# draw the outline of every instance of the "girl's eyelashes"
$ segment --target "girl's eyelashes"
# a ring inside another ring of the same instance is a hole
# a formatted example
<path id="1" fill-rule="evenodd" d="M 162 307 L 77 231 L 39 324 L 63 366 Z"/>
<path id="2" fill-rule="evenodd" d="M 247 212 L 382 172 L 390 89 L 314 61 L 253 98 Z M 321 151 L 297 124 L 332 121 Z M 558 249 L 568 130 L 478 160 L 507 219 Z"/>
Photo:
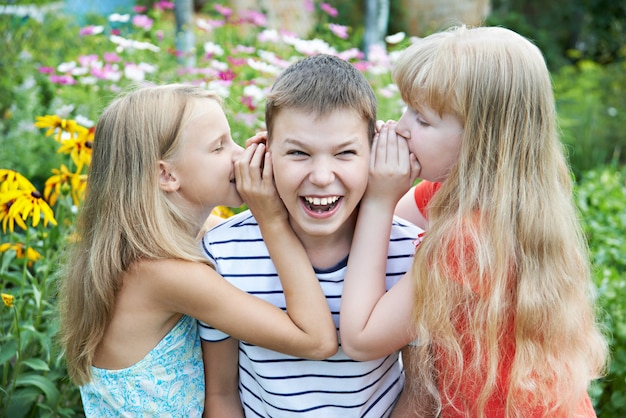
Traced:
<path id="1" fill-rule="evenodd" d="M 304 156 L 308 155 L 304 152 L 299 150 L 291 150 L 286 152 L 287 155 L 300 156 Z"/>

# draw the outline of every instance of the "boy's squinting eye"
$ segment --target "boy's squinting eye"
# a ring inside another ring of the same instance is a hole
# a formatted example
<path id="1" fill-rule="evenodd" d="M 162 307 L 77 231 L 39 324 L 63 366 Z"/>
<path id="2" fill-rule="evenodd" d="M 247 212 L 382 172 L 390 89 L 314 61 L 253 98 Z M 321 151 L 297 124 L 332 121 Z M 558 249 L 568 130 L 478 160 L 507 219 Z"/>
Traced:
<path id="1" fill-rule="evenodd" d="M 218 152 L 224 149 L 222 141 L 219 141 L 219 142 L 214 149 L 214 152 Z"/>
<path id="2" fill-rule="evenodd" d="M 287 155 L 296 156 L 304 156 L 308 155 L 304 152 L 299 150 L 291 150 L 286 152 Z"/>
<path id="3" fill-rule="evenodd" d="M 342 151 L 337 155 L 342 156 L 346 156 L 357 155 L 357 154 L 356 150 L 346 150 Z"/>

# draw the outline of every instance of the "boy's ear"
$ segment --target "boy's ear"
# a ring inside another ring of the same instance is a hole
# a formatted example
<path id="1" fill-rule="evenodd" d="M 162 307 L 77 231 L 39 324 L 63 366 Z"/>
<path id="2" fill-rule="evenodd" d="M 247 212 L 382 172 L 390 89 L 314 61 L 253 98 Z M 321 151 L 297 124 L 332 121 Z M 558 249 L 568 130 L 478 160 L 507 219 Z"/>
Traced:
<path id="1" fill-rule="evenodd" d="M 180 186 L 176 176 L 173 172 L 172 168 L 170 164 L 166 162 L 161 160 L 159 163 L 159 185 L 160 189 L 166 192 L 173 192 L 178 190 Z"/>

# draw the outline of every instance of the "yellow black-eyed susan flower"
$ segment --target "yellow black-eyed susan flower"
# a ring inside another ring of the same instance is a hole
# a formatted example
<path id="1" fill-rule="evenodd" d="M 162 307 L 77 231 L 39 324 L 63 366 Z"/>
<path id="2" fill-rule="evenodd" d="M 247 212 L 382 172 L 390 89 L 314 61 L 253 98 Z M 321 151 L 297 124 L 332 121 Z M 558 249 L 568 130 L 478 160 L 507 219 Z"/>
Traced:
<path id="1" fill-rule="evenodd" d="M 16 190 L 0 194 L 0 221 L 2 222 L 3 232 L 6 233 L 6 229 L 8 224 L 10 232 L 14 232 L 14 226 L 16 222 L 22 229 L 27 229 L 25 222 L 27 218 L 31 217 L 33 228 L 38 225 L 43 216 L 44 226 L 46 226 L 50 223 L 57 225 L 53 211 L 37 190 L 29 192 L 20 190 Z"/>
<path id="2" fill-rule="evenodd" d="M 80 202 L 83 198 L 87 182 L 87 174 L 79 174 L 71 172 L 63 163 L 59 169 L 52 169 L 53 175 L 47 179 L 44 189 L 44 197 L 49 203 L 53 207 L 57 200 L 59 195 L 62 191 L 63 187 L 67 186 L 71 188 L 71 194 L 74 205 L 78 206 Z"/>
<path id="3" fill-rule="evenodd" d="M 233 211 L 229 208 L 225 206 L 216 206 L 211 213 L 213 215 L 226 219 L 233 216 L 234 215 Z"/>
<path id="4" fill-rule="evenodd" d="M 0 252 L 5 252 L 9 250 L 14 250 L 16 253 L 16 258 L 21 259 L 26 257 L 28 261 L 28 266 L 32 266 L 34 262 L 44 257 L 40 253 L 31 247 L 26 247 L 26 250 L 24 252 L 24 244 L 20 243 L 4 243 L 0 245 Z"/>
<path id="5" fill-rule="evenodd" d="M 0 195 L 7 192 L 19 190 L 27 191 L 31 192 L 36 190 L 33 184 L 25 177 L 16 171 L 9 169 L 0 169 Z"/>
<path id="6" fill-rule="evenodd" d="M 44 116 L 37 116 L 36 121 L 34 125 L 39 128 L 48 128 L 45 134 L 46 136 L 50 136 L 56 132 L 55 139 L 59 142 L 63 141 L 62 140 L 63 131 L 70 134 L 70 138 L 74 138 L 76 135 L 76 131 L 79 126 L 75 120 L 61 118 L 57 115 L 48 115 Z"/>
<path id="7" fill-rule="evenodd" d="M 95 128 L 88 128 L 78 125 L 75 128 L 76 135 L 61 141 L 61 146 L 58 150 L 58 153 L 62 153 L 70 155 L 77 168 L 76 172 L 80 172 L 84 166 L 89 166 L 91 162 L 92 150 L 95 133 Z"/>
<path id="8" fill-rule="evenodd" d="M 14 306 L 14 298 L 12 295 L 4 293 L 1 293 L 1 297 L 3 302 L 6 307 L 11 308 Z"/>

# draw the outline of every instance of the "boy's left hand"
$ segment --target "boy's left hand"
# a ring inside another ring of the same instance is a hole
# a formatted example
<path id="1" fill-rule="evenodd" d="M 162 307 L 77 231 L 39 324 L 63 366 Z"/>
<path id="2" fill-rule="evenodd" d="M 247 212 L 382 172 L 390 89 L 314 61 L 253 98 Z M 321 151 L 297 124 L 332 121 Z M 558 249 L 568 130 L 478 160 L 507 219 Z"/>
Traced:
<path id="1" fill-rule="evenodd" d="M 368 186 L 366 192 L 366 197 L 391 202 L 394 206 L 398 201 L 410 188 L 419 175 L 421 168 L 414 154 L 410 153 L 406 139 L 398 135 L 395 131 L 395 122 L 391 121 L 381 126 L 373 141 L 370 165 Z"/>

